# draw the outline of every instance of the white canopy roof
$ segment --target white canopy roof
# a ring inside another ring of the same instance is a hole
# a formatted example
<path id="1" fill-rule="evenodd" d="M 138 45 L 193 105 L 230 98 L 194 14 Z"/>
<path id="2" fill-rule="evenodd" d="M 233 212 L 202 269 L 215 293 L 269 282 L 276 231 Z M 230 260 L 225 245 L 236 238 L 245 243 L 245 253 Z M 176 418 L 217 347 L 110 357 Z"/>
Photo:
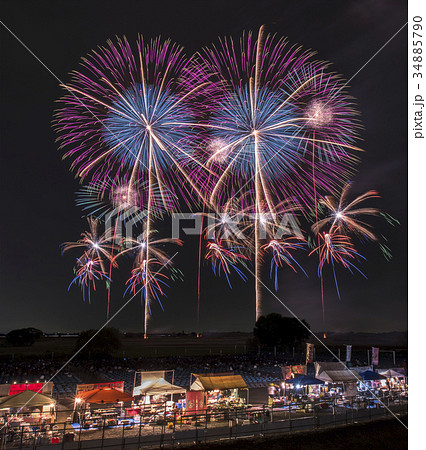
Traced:
<path id="1" fill-rule="evenodd" d="M 334 383 L 348 383 L 353 382 L 362 381 L 362 378 L 356 370 L 352 369 L 346 369 L 344 365 L 338 362 L 315 362 L 316 372 L 316 378 L 317 378 L 325 382 Z"/>
<path id="2" fill-rule="evenodd" d="M 181 393 L 185 393 L 186 389 L 179 386 L 173 385 L 167 381 L 163 378 L 159 378 L 152 380 L 154 379 L 144 381 L 140 386 L 136 386 L 133 391 L 133 396 L 140 395 L 164 395 Z"/>
<path id="3" fill-rule="evenodd" d="M 348 383 L 350 382 L 354 383 L 362 380 L 361 376 L 354 370 L 342 369 L 344 370 L 324 370 L 315 377 L 325 382 L 338 383 L 344 382 Z"/>
<path id="4" fill-rule="evenodd" d="M 397 368 L 399 369 L 394 369 L 378 370 L 378 373 L 388 378 L 394 377 L 398 378 L 402 378 L 406 376 L 405 374 L 405 370 L 402 368 Z"/>

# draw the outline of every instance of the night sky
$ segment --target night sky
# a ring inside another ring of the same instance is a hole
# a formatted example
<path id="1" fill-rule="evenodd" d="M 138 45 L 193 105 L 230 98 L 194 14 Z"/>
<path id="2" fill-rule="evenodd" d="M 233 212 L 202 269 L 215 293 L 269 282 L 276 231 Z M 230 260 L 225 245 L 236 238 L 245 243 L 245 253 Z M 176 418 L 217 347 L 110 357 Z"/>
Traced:
<path id="1" fill-rule="evenodd" d="M 99 328 L 105 321 L 106 290 L 100 285 L 90 304 L 83 302 L 78 286 L 66 290 L 73 276 L 74 254 L 61 256 L 59 246 L 62 242 L 77 239 L 86 226 L 81 210 L 75 206 L 75 191 L 80 187 L 57 148 L 51 122 L 56 100 L 62 95 L 58 80 L 1 26 L 2 78 L 1 83 L 2 213 L 0 333 L 18 327 L 33 326 L 48 332 Z M 61 81 L 69 81 L 69 71 L 78 68 L 80 58 L 109 38 L 125 35 L 133 43 L 139 32 L 146 37 L 168 37 L 184 46 L 188 55 L 226 35 L 238 38 L 244 29 L 256 31 L 264 23 L 269 31 L 288 37 L 289 41 L 317 51 L 319 59 L 332 61 L 334 70 L 348 79 L 406 22 L 406 4 L 399 1 L 235 1 L 78 1 L 2 1 L 1 19 Z M 373 204 L 398 219 L 402 225 L 394 228 L 379 220 L 377 232 L 386 236 L 394 258 L 387 263 L 376 244 L 358 248 L 369 260 L 362 265 L 368 280 L 341 270 L 337 271 L 342 298 L 338 300 L 330 271 L 325 277 L 326 323 L 322 321 L 320 285 L 316 272 L 316 258 L 300 258 L 310 278 L 288 271 L 282 272 L 278 297 L 315 330 L 350 331 L 390 331 L 407 329 L 407 147 L 406 138 L 407 34 L 405 29 L 350 82 L 350 93 L 356 98 L 364 127 L 361 146 L 365 150 L 354 181 L 353 195 L 376 188 L 383 198 Z M 216 279 L 206 267 L 203 276 L 203 292 L 201 308 L 201 330 L 251 331 L 254 321 L 254 283 L 235 280 L 231 291 L 224 279 Z M 151 331 L 193 331 L 196 327 L 196 238 L 190 238 L 175 260 L 185 274 L 185 282 L 175 282 L 164 301 L 165 313 L 155 304 Z M 143 311 L 138 297 L 110 324 L 124 330 L 142 331 Z M 117 274 L 112 293 L 112 312 L 123 304 L 123 283 L 130 268 L 123 265 L 123 273 Z M 265 311 L 289 315 L 274 297 L 265 295 Z"/>

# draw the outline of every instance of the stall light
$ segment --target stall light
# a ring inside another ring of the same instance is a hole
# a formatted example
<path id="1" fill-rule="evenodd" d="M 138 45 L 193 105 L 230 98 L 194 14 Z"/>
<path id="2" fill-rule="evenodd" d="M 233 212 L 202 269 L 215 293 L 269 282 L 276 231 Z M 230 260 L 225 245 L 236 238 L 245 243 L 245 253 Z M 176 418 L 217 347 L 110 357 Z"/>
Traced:
<path id="1" fill-rule="evenodd" d="M 302 385 L 296 385 L 296 387 L 298 390 L 301 386 Z"/>
<path id="2" fill-rule="evenodd" d="M 78 396 L 75 400 L 76 403 L 80 403 L 81 402 L 81 398 L 78 398 Z"/>
<path id="3" fill-rule="evenodd" d="M 52 408 L 56 405 L 52 403 L 53 404 L 48 405 L 51 407 L 49 408 Z"/>

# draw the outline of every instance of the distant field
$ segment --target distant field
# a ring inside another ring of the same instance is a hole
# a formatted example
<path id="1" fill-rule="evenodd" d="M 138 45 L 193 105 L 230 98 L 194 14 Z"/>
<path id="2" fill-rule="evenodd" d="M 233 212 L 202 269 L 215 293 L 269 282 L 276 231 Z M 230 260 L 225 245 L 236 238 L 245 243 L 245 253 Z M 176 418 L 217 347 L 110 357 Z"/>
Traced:
<path id="1" fill-rule="evenodd" d="M 185 356 L 219 354 L 244 354 L 248 349 L 247 341 L 251 336 L 245 333 L 236 333 L 236 334 L 220 336 L 203 336 L 199 338 L 187 335 L 183 336 L 153 336 L 146 340 L 140 337 L 122 338 L 122 349 L 113 356 L 121 357 L 156 356 Z M 45 338 L 35 343 L 30 347 L 17 347 L 7 346 L 3 338 L 0 342 L 0 357 L 14 356 L 17 357 L 42 356 L 45 358 L 72 354 L 75 349 L 77 340 L 76 338 L 55 338 Z"/>
<path id="2" fill-rule="evenodd" d="M 250 351 L 249 341 L 253 338 L 251 333 L 234 332 L 236 333 L 206 334 L 198 338 L 192 335 L 152 335 L 146 341 L 141 337 L 122 337 L 122 349 L 116 352 L 114 356 L 119 357 L 160 356 L 183 356 L 233 354 L 242 354 Z M 344 344 L 353 344 L 353 353 L 362 351 L 366 355 L 366 349 L 371 349 L 371 346 L 379 346 L 382 350 L 386 349 L 397 350 L 397 356 L 406 358 L 406 333 L 396 332 L 392 333 L 329 333 L 324 343 L 337 354 L 338 348 L 344 353 Z M 30 347 L 14 347 L 6 345 L 5 338 L 0 338 L 0 358 L 14 357 L 18 358 L 23 357 L 39 356 L 47 358 L 71 355 L 75 351 L 77 339 L 69 337 L 45 337 Z M 312 338 L 315 348 L 317 357 L 328 356 L 328 351 Z"/>

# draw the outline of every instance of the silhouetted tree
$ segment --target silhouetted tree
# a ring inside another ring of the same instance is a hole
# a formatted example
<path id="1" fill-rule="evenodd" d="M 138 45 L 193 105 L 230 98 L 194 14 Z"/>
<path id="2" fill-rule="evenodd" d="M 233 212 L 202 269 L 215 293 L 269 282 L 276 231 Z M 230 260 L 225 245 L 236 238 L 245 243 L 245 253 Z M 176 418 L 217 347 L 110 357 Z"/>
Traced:
<path id="1" fill-rule="evenodd" d="M 93 329 L 82 331 L 79 335 L 76 345 L 76 349 L 80 349 L 86 342 L 90 341 L 85 347 L 82 352 L 84 355 L 90 352 L 94 355 L 111 355 L 115 351 L 121 349 L 121 338 L 119 330 L 112 327 L 108 327 L 103 329 L 94 337 L 97 331 Z"/>
<path id="2" fill-rule="evenodd" d="M 253 332 L 259 343 L 267 347 L 271 347 L 275 346 L 282 349 L 286 348 L 291 349 L 306 340 L 310 335 L 309 331 L 310 325 L 303 319 L 301 324 L 298 319 L 289 317 L 284 317 L 276 313 L 272 313 L 265 316 L 261 316 L 257 321 Z"/>
<path id="3" fill-rule="evenodd" d="M 18 329 L 10 331 L 6 336 L 6 342 L 14 346 L 31 346 L 35 341 L 39 339 L 43 336 L 43 332 L 41 330 L 34 328 L 24 328 L 22 329 Z"/>

